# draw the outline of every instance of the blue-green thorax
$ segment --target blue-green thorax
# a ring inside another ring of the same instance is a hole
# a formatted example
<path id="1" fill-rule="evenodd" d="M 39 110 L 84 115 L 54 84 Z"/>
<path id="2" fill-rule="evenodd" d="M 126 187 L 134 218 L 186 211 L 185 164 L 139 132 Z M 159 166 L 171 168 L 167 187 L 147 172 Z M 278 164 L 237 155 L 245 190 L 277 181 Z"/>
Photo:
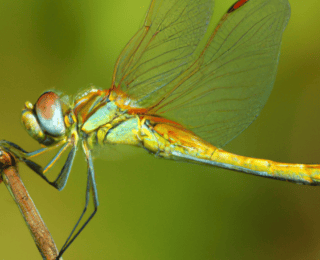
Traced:
<path id="1" fill-rule="evenodd" d="M 75 115 L 77 119 L 78 130 L 81 137 L 84 138 L 93 140 L 96 139 L 94 143 L 98 142 L 98 131 L 102 129 L 107 132 L 114 127 L 124 121 L 125 121 L 133 116 L 128 115 L 125 110 L 123 110 L 116 105 L 115 101 L 110 101 L 109 98 L 108 92 L 103 91 L 95 89 L 90 90 L 76 97 L 73 110 Z"/>

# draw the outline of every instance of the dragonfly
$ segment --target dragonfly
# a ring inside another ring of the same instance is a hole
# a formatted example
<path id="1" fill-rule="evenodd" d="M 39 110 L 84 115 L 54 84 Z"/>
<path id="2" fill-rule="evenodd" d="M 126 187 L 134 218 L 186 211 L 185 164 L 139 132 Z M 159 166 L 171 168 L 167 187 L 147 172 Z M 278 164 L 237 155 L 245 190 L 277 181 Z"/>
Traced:
<path id="1" fill-rule="evenodd" d="M 59 259 L 95 215 L 99 206 L 92 152 L 97 147 L 118 144 L 142 147 L 156 157 L 218 167 L 274 179 L 309 185 L 320 185 L 320 164 L 296 164 L 275 162 L 270 160 L 247 157 L 225 151 L 221 148 L 246 129 L 257 117 L 267 101 L 273 87 L 277 72 L 282 36 L 290 17 L 290 6 L 288 0 L 238 0 L 226 12 L 208 38 L 206 33 L 214 8 L 214 0 L 152 0 L 143 25 L 124 48 L 116 63 L 110 88 L 105 90 L 93 87 L 78 94 L 73 98 L 51 91 L 44 92 L 34 104 L 26 101 L 22 116 L 22 122 L 29 135 L 41 145 L 41 149 L 31 152 L 27 152 L 17 145 L 8 141 L 1 141 L 1 145 L 12 151 L 47 182 L 58 190 L 62 190 L 66 185 L 78 147 L 81 146 L 87 163 L 87 181 L 85 207 L 60 252 Z M 44 169 L 29 159 L 57 148 L 61 148 Z M 66 151 L 69 151 L 65 164 L 55 180 L 49 180 L 46 174 Z M 84 219 L 91 198 L 95 208 L 88 218 Z"/>

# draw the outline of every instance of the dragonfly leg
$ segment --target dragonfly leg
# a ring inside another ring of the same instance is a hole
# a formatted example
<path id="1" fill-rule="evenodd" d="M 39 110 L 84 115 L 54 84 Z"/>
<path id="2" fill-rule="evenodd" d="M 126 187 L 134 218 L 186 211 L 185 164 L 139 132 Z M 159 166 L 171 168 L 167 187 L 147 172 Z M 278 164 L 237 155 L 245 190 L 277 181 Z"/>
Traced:
<path id="1" fill-rule="evenodd" d="M 16 144 L 9 141 L 3 140 L 0 141 L 0 146 L 2 147 L 9 152 L 13 153 L 18 160 L 24 162 L 28 167 L 39 175 L 48 182 L 50 182 L 43 174 L 43 169 L 40 165 L 30 160 L 26 158 L 28 158 L 41 154 L 53 148 L 48 148 L 46 147 L 32 152 L 28 152 L 26 151 Z"/>
<path id="2" fill-rule="evenodd" d="M 43 171 L 43 173 L 46 173 L 49 169 L 53 168 L 52 167 L 61 156 L 66 149 L 71 145 L 71 143 L 67 143 L 65 144 L 64 144 L 58 152 L 50 161 L 45 167 Z"/>
<path id="3" fill-rule="evenodd" d="M 97 189 L 95 180 L 93 163 L 91 154 L 85 142 L 83 142 L 83 146 L 87 161 L 88 168 L 87 183 L 86 193 L 85 206 L 76 224 L 72 230 L 70 234 L 62 248 L 57 259 L 59 259 L 66 250 L 78 236 L 90 221 L 96 213 L 99 205 Z M 75 232 L 87 210 L 89 202 L 90 196 L 90 192 L 92 192 L 93 202 L 94 206 L 94 210 L 85 222 L 75 234 Z"/>
<path id="4" fill-rule="evenodd" d="M 74 145 L 69 153 L 66 161 L 60 173 L 57 177 L 53 182 L 49 181 L 49 183 L 60 191 L 64 188 L 66 184 L 72 167 L 76 152 L 76 145 Z M 63 153 L 65 149 L 64 148 L 63 150 L 64 146 L 59 152 Z M 59 153 L 54 157 L 60 157 Z M 54 161 L 57 158 L 53 158 Z M 44 171 L 46 170 L 47 166 L 46 166 Z M 46 175 L 41 174 L 44 176 Z"/>
<path id="5" fill-rule="evenodd" d="M 22 160 L 33 170 L 43 179 L 49 184 L 54 187 L 60 191 L 64 188 L 68 179 L 72 166 L 76 152 L 76 146 L 73 146 L 71 150 L 68 155 L 67 159 L 61 171 L 58 176 L 54 181 L 50 181 L 46 176 L 44 173 L 48 168 L 52 166 L 52 165 L 61 155 L 70 144 L 68 143 L 62 147 L 58 153 L 49 163 L 45 168 L 44 171 L 39 165 L 40 169 L 36 169 L 32 168 L 32 164 L 30 167 L 29 162 L 36 164 L 33 162 L 26 159 Z"/>
<path id="6" fill-rule="evenodd" d="M 28 158 L 36 156 L 48 151 L 48 149 L 53 149 L 50 147 L 51 148 L 46 147 L 32 152 L 28 152 L 26 151 L 16 144 L 6 140 L 1 140 L 0 143 L 0 145 L 6 148 L 11 152 L 17 157 L 20 159 L 23 158 Z M 55 146 L 54 147 L 55 149 Z"/>
<path id="7" fill-rule="evenodd" d="M 61 143 L 55 146 L 42 148 L 38 150 L 32 152 L 28 152 L 23 149 L 19 146 L 9 141 L 1 140 L 0 145 L 2 146 L 10 152 L 12 152 L 19 160 L 23 162 L 49 184 L 58 189 L 59 190 L 63 189 L 67 181 L 75 155 L 76 151 L 76 144 L 73 144 L 73 148 L 72 148 L 64 165 L 59 175 L 54 181 L 51 181 L 43 174 L 51 168 L 56 161 L 60 158 L 63 153 L 71 144 L 70 142 L 65 143 L 54 158 L 47 164 L 44 169 L 36 163 L 28 159 L 44 153 L 53 149 L 61 145 Z"/>

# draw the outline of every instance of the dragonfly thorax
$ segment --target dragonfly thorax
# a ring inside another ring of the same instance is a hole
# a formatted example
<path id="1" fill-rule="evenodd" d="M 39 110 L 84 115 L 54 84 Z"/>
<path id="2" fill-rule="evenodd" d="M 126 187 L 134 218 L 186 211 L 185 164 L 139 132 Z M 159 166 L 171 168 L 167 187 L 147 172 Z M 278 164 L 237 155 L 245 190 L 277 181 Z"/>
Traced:
<path id="1" fill-rule="evenodd" d="M 77 126 L 80 138 L 85 139 L 90 147 L 93 148 L 97 144 L 102 144 L 106 143 L 107 138 L 106 137 L 111 129 L 126 121 L 134 116 L 127 113 L 126 109 L 120 108 L 114 99 L 110 96 L 110 92 L 94 89 L 92 89 L 81 94 L 76 97 L 73 110 L 76 118 L 77 118 Z"/>

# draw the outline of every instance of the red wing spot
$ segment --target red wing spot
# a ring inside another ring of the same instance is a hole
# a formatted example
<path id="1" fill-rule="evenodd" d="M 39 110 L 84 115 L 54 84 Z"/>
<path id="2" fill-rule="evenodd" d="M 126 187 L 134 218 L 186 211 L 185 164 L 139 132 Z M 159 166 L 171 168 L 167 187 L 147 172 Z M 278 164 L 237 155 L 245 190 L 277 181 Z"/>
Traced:
<path id="1" fill-rule="evenodd" d="M 59 96 L 53 92 L 47 92 L 40 97 L 37 102 L 37 110 L 41 112 L 41 116 L 46 119 L 52 119 L 52 118 L 54 114 L 55 107 L 55 103 L 59 98 Z"/>
<path id="2" fill-rule="evenodd" d="M 240 0 L 238 1 L 229 9 L 227 13 L 230 13 L 234 11 L 242 6 L 250 0 Z"/>
<path id="3" fill-rule="evenodd" d="M 235 4 L 233 8 L 236 9 L 237 9 L 243 5 L 250 0 L 241 0 L 239 1 Z"/>

